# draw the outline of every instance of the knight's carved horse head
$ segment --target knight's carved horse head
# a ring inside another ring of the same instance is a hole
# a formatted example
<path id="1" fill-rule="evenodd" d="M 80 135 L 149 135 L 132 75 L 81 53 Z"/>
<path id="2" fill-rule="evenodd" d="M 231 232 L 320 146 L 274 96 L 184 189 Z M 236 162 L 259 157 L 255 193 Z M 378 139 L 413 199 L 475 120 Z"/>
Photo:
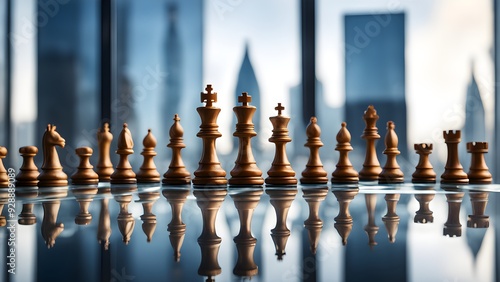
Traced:
<path id="1" fill-rule="evenodd" d="M 55 149 L 55 145 L 64 148 L 65 144 L 65 141 L 56 130 L 56 126 L 49 124 L 43 136 L 42 142 L 43 146 L 43 150 L 44 158 L 42 167 L 44 168 L 61 167 L 59 160 L 58 155 Z"/>

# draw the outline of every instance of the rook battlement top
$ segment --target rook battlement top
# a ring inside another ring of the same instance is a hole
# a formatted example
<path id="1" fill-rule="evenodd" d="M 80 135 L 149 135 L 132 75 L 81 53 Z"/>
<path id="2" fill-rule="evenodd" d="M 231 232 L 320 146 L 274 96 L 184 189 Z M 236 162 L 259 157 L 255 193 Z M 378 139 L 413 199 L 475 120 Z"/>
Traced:
<path id="1" fill-rule="evenodd" d="M 479 151 L 488 150 L 488 143 L 486 142 L 467 142 L 466 147 L 467 145 L 467 151 L 470 152 L 475 152 Z"/>
<path id="2" fill-rule="evenodd" d="M 461 138 L 461 131 L 459 130 L 449 130 L 447 131 L 443 131 L 443 136 L 446 141 L 455 141 L 459 142 Z"/>

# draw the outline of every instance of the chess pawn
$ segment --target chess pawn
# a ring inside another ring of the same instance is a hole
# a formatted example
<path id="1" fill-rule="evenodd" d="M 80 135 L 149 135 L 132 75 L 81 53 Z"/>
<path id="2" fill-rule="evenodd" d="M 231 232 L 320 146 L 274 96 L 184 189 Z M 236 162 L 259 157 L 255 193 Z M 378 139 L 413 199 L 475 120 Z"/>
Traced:
<path id="1" fill-rule="evenodd" d="M 184 132 L 180 122 L 179 116 L 176 113 L 173 119 L 174 122 L 169 131 L 170 137 L 170 143 L 166 146 L 172 149 L 172 158 L 169 167 L 168 171 L 164 174 L 162 182 L 167 185 L 186 185 L 191 183 L 190 174 L 185 167 L 184 163 L 181 156 L 181 149 L 186 147 L 183 141 L 183 136 Z"/>
<path id="2" fill-rule="evenodd" d="M 414 148 L 416 152 L 419 156 L 419 161 L 416 167 L 415 171 L 412 175 L 412 183 L 436 183 L 436 174 L 433 169 L 433 167 L 429 160 L 429 156 L 432 152 L 433 148 L 433 144 L 419 143 L 421 144 L 414 144 Z"/>
<path id="3" fill-rule="evenodd" d="M 430 209 L 429 207 L 429 203 L 434 199 L 435 195 L 433 194 L 416 194 L 414 195 L 415 199 L 419 202 L 419 210 L 415 212 L 414 221 L 416 223 L 424 223 L 433 222 L 433 213 Z"/>
<path id="4" fill-rule="evenodd" d="M 65 141 L 56 130 L 56 126 L 49 124 L 43 136 L 42 142 L 43 150 L 43 159 L 42 170 L 38 177 L 39 182 L 38 183 L 38 187 L 59 187 L 68 185 L 67 176 L 63 171 L 62 167 L 60 163 L 58 154 L 56 150 L 56 146 L 65 147 Z"/>
<path id="5" fill-rule="evenodd" d="M 9 186 L 9 177 L 3 163 L 2 159 L 6 158 L 8 152 L 6 147 L 0 146 L 0 188 L 8 188 Z"/>
<path id="6" fill-rule="evenodd" d="M 38 194 L 38 189 L 23 189 L 17 190 L 16 186 L 16 199 L 22 201 L 22 210 L 18 217 L 18 225 L 34 225 L 37 221 L 36 217 L 33 211 L 34 205 L 33 200 L 37 198 Z"/>
<path id="7" fill-rule="evenodd" d="M 303 193 L 303 197 L 306 201 L 308 205 L 309 209 L 309 214 L 308 218 L 304 221 L 304 225 L 307 230 L 310 244 L 310 249 L 313 254 L 316 254 L 317 247 L 319 243 L 319 239 L 321 231 L 323 227 L 323 222 L 319 216 L 319 210 L 321 202 L 326 198 L 328 191 L 328 186 L 317 188 L 309 188 L 311 189 L 304 188 L 302 189 Z"/>
<path id="8" fill-rule="evenodd" d="M 456 130 L 455 132 L 451 131 L 443 131 L 443 136 L 445 140 L 447 147 L 447 159 L 444 172 L 441 176 L 441 183 L 446 184 L 468 184 L 469 182 L 467 174 L 463 170 L 463 168 L 459 160 L 458 149 L 458 145 L 461 140 L 461 130 Z"/>
<path id="9" fill-rule="evenodd" d="M 146 235 L 148 244 L 151 240 L 156 228 L 157 222 L 156 215 L 152 213 L 153 206 L 156 201 L 159 197 L 159 192 L 144 192 L 139 194 L 139 202 L 141 202 L 143 207 L 143 215 L 141 215 L 141 219 L 143 222 L 142 227 L 143 231 Z"/>
<path id="10" fill-rule="evenodd" d="M 190 192 L 190 189 L 164 189 L 162 193 L 169 203 L 171 207 L 172 213 L 172 218 L 168 226 L 169 237 L 171 245 L 174 251 L 174 260 L 179 263 L 180 260 L 180 250 L 183 243 L 186 230 L 186 226 L 182 220 L 182 212 L 183 206 Z"/>
<path id="11" fill-rule="evenodd" d="M 20 148 L 19 152 L 23 159 L 23 162 L 19 170 L 20 170 L 16 177 L 16 190 L 20 187 L 36 187 L 38 183 L 38 179 L 39 173 L 38 169 L 34 162 L 34 158 L 38 152 L 38 148 L 34 146 L 26 146 Z"/>
<path id="12" fill-rule="evenodd" d="M 119 162 L 115 170 L 110 177 L 110 184 L 132 184 L 136 183 L 136 175 L 133 171 L 128 159 L 128 155 L 133 154 L 133 148 L 134 144 L 128 125 L 124 122 L 123 128 L 119 136 L 118 143 L 118 148 L 116 152 L 120 157 Z"/>
<path id="13" fill-rule="evenodd" d="M 368 236 L 369 240 L 369 244 L 370 248 L 372 248 L 377 245 L 377 242 L 375 241 L 375 237 L 379 230 L 379 228 L 376 224 L 375 219 L 375 212 L 377 199 L 377 195 L 375 194 L 365 194 L 365 200 L 368 217 L 368 221 L 367 225 L 364 226 L 364 229 Z"/>
<path id="14" fill-rule="evenodd" d="M 6 226 L 7 224 L 7 220 L 6 218 L 2 213 L 4 206 L 8 205 L 9 203 L 9 194 L 6 188 L 2 191 L 0 191 L 0 227 Z M 9 216 L 10 217 L 11 217 L 10 213 Z"/>
<path id="15" fill-rule="evenodd" d="M 377 157 L 377 153 L 375 147 L 375 143 L 377 139 L 380 139 L 380 135 L 378 133 L 378 128 L 376 127 L 376 123 L 379 118 L 375 109 L 371 104 L 364 113 L 363 118 L 365 122 L 365 128 L 361 137 L 366 140 L 366 153 L 365 158 L 362 169 L 359 173 L 359 179 L 362 181 L 377 181 L 382 170 L 379 162 Z"/>
<path id="16" fill-rule="evenodd" d="M 385 137 L 385 144 L 386 148 L 383 153 L 387 156 L 386 164 L 384 166 L 381 173 L 379 175 L 379 183 L 404 183 L 404 175 L 399 166 L 397 162 L 396 158 L 400 153 L 397 147 L 398 145 L 398 138 L 394 130 L 396 125 L 390 120 L 387 124 L 387 133 Z"/>
<path id="17" fill-rule="evenodd" d="M 446 223 L 444 225 L 443 231 L 443 235 L 451 237 L 455 236 L 457 237 L 461 237 L 462 231 L 462 226 L 460 222 L 460 209 L 464 194 L 464 192 L 459 192 L 455 193 L 451 193 L 445 194 L 447 199 L 448 207 L 448 215 Z"/>
<path id="18" fill-rule="evenodd" d="M 342 243 L 344 246 L 347 245 L 347 240 L 352 230 L 353 224 L 353 220 L 349 210 L 349 206 L 351 202 L 358 193 L 360 191 L 357 189 L 351 189 L 353 190 L 337 191 L 333 191 L 336 198 L 339 203 L 339 211 L 338 216 L 334 218 L 335 222 L 334 226 L 337 231 L 342 239 Z"/>
<path id="19" fill-rule="evenodd" d="M 467 227 L 476 228 L 489 228 L 489 216 L 485 214 L 486 206 L 488 202 L 488 198 L 489 194 L 488 192 L 481 192 L 471 191 L 469 194 L 472 206 L 472 210 L 473 214 L 468 216 Z"/>
<path id="20" fill-rule="evenodd" d="M 274 108 L 278 111 L 278 115 L 270 118 L 273 128 L 272 135 L 269 139 L 270 142 L 275 143 L 275 156 L 271 168 L 267 171 L 268 176 L 265 180 L 265 184 L 272 185 L 282 186 L 291 185 L 297 185 L 297 180 L 295 177 L 295 172 L 292 168 L 288 160 L 286 152 L 286 143 L 291 142 L 291 138 L 289 137 L 287 128 L 290 118 L 288 117 L 282 116 L 282 112 L 285 108 L 278 102 L 278 106 Z"/>
<path id="21" fill-rule="evenodd" d="M 470 184 L 491 184 L 492 180 L 492 176 L 488 169 L 484 158 L 484 154 L 488 152 L 488 142 L 467 142 L 467 150 L 471 155 L 471 163 L 469 171 L 467 174 Z"/>
<path id="22" fill-rule="evenodd" d="M 143 140 L 143 145 L 144 147 L 141 155 L 143 155 L 144 159 L 139 171 L 136 175 L 137 181 L 141 183 L 158 182 L 160 181 L 160 175 L 156 168 L 153 158 L 158 154 L 154 150 L 156 146 L 157 142 L 150 129 L 148 129 L 148 133 Z"/>
<path id="23" fill-rule="evenodd" d="M 350 132 L 347 130 L 345 121 L 341 123 L 341 128 L 336 137 L 337 143 L 335 150 L 339 151 L 339 160 L 336 166 L 336 170 L 332 174 L 332 183 L 359 183 L 359 176 L 357 171 L 353 167 L 348 157 L 348 152 L 354 150 L 350 144 L 351 138 Z"/>
<path id="24" fill-rule="evenodd" d="M 109 198 L 106 196 L 109 194 L 109 190 L 103 190 L 99 189 L 99 194 L 103 194 L 103 196 L 100 200 L 100 209 L 98 227 L 97 237 L 98 243 L 102 245 L 104 250 L 108 250 L 110 245 L 109 239 L 111 235 L 111 226 L 109 210 Z"/>
<path id="25" fill-rule="evenodd" d="M 92 220 L 92 216 L 89 211 L 89 206 L 96 194 L 98 190 L 97 186 L 92 187 L 76 188 L 71 191 L 75 196 L 76 200 L 78 203 L 80 208 L 79 212 L 75 218 L 75 223 L 78 225 L 89 225 Z M 96 178 L 97 180 L 97 173 Z"/>
<path id="26" fill-rule="evenodd" d="M 275 227 L 271 231 L 271 236 L 275 245 L 277 260 L 283 260 L 283 256 L 286 254 L 285 250 L 287 241 L 291 234 L 290 230 L 286 227 L 286 222 L 289 210 L 290 207 L 297 193 L 297 190 L 292 188 L 288 189 L 284 188 L 283 189 L 277 188 L 267 188 L 266 192 L 270 197 L 270 204 L 274 207 L 276 216 L 276 223 Z"/>
<path id="27" fill-rule="evenodd" d="M 135 220 L 132 215 L 133 214 L 128 212 L 128 206 L 132 200 L 132 195 L 127 193 L 123 194 L 118 194 L 114 195 L 115 200 L 119 203 L 120 209 L 119 214 L 117 219 L 118 223 L 119 230 L 122 235 L 122 240 L 127 246 L 129 242 L 135 226 Z"/>
<path id="28" fill-rule="evenodd" d="M 397 204 L 400 198 L 400 194 L 386 194 L 384 198 L 386 202 L 387 206 L 387 213 L 382 218 L 388 234 L 389 242 L 394 243 L 395 241 L 399 223 L 401 218 L 397 215 L 396 210 Z"/>
<path id="29" fill-rule="evenodd" d="M 200 131 L 198 132 L 197 137 L 201 138 L 203 142 L 202 156 L 199 162 L 199 167 L 194 173 L 195 177 L 192 181 L 194 185 L 207 186 L 223 186 L 227 185 L 226 173 L 221 166 L 217 156 L 216 147 L 216 139 L 223 135 L 218 131 L 217 118 L 221 110 L 221 109 L 213 106 L 213 102 L 217 102 L 217 93 L 212 91 L 212 87 L 209 83 L 206 88 L 207 93 L 201 93 L 201 101 L 207 104 L 203 107 L 198 107 L 197 111 L 201 119 Z"/>
<path id="30" fill-rule="evenodd" d="M 302 177 L 300 180 L 301 184 L 325 184 L 328 182 L 327 173 L 324 169 L 319 154 L 319 148 L 323 146 L 323 144 L 320 138 L 321 133 L 321 129 L 317 123 L 317 117 L 311 117 L 310 122 L 306 129 L 306 134 L 308 138 L 304 146 L 309 148 L 310 152 L 309 158 L 305 169 L 302 173 Z"/>
<path id="31" fill-rule="evenodd" d="M 92 148 L 88 147 L 81 147 L 74 150 L 80 159 L 80 162 L 76 172 L 71 176 L 72 184 L 80 185 L 82 184 L 93 185 L 98 184 L 99 178 L 98 173 L 94 172 L 93 167 L 90 163 L 90 158 L 93 152 Z"/>
<path id="32" fill-rule="evenodd" d="M 104 123 L 102 128 L 99 129 L 97 134 L 98 146 L 98 161 L 96 167 L 96 171 L 99 176 L 99 181 L 104 182 L 110 181 L 110 176 L 114 173 L 113 165 L 110 158 L 110 148 L 113 137 L 112 133 L 110 132 L 109 123 Z"/>
<path id="33" fill-rule="evenodd" d="M 232 169 L 230 173 L 232 177 L 228 180 L 230 185 L 260 185 L 264 184 L 264 180 L 262 177 L 262 172 L 256 164 L 252 151 L 251 138 L 256 136 L 257 134 L 254 130 L 254 125 L 252 122 L 252 118 L 256 110 L 256 107 L 248 105 L 251 100 L 251 96 L 244 92 L 238 97 L 238 101 L 243 105 L 234 107 L 233 109 L 238 121 L 236 125 L 236 130 L 232 135 L 239 138 L 239 144 L 238 153 L 234 168 Z"/>

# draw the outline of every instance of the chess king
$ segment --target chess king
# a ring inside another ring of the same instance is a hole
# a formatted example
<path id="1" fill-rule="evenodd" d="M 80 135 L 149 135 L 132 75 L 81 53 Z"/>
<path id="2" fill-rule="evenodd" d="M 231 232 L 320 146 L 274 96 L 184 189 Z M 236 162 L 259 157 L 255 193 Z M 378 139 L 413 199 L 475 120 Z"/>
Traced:
<path id="1" fill-rule="evenodd" d="M 65 147 L 65 141 L 56 130 L 56 126 L 48 124 L 42 140 L 43 152 L 43 158 L 42 171 L 38 177 L 39 182 L 38 185 L 40 187 L 59 187 L 68 185 L 67 176 L 63 171 L 61 166 L 56 148 L 56 146 Z"/>

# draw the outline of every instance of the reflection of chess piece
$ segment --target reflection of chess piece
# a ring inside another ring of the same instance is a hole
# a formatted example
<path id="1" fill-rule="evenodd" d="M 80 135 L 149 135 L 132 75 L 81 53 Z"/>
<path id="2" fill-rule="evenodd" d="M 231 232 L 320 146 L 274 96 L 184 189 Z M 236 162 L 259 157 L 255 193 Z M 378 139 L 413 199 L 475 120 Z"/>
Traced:
<path id="1" fill-rule="evenodd" d="M 415 199 L 419 202 L 419 209 L 416 213 L 414 217 L 414 222 L 417 223 L 424 223 L 433 222 L 433 213 L 430 209 L 429 204 L 434 198 L 435 194 L 434 193 L 431 193 L 427 194 L 416 194 L 414 195 Z M 425 190 L 434 190 L 432 185 Z"/>
<path id="2" fill-rule="evenodd" d="M 160 182 L 160 175 L 156 168 L 153 158 L 158 154 L 155 151 L 155 146 L 156 148 L 157 141 L 153 134 L 152 135 L 151 129 L 148 129 L 148 133 L 143 140 L 143 145 L 144 147 L 141 153 L 143 156 L 143 163 L 140 168 L 136 175 L 137 181 L 141 183 Z"/>
<path id="3" fill-rule="evenodd" d="M 177 263 L 180 259 L 180 250 L 182 246 L 186 230 L 186 226 L 182 220 L 182 209 L 187 197 L 190 192 L 189 188 L 179 189 L 174 188 L 172 189 L 168 188 L 163 190 L 162 193 L 169 203 L 171 207 L 172 213 L 172 219 L 168 225 L 168 229 L 170 242 L 174 251 L 174 258 Z"/>
<path id="4" fill-rule="evenodd" d="M 35 214 L 33 212 L 34 203 L 29 200 L 37 199 L 38 193 L 37 188 L 33 187 L 34 189 L 30 190 L 24 189 L 20 192 L 22 190 L 16 190 L 16 199 L 21 200 L 23 204 L 22 205 L 22 210 L 18 217 L 18 223 L 21 225 L 34 225 L 37 221 Z"/>
<path id="5" fill-rule="evenodd" d="M 112 189 L 111 192 L 113 195 L 115 200 L 119 203 L 120 209 L 119 214 L 117 219 L 120 232 L 122 235 L 122 239 L 125 244 L 128 244 L 131 238 L 135 225 L 135 220 L 132 215 L 133 214 L 128 212 L 128 206 L 132 200 L 132 195 L 129 191 L 138 189 L 132 185 L 128 191 L 123 191 L 123 188 L 116 189 Z"/>
<path id="6" fill-rule="evenodd" d="M 287 241 L 292 232 L 287 228 L 286 223 L 287 218 L 289 209 L 297 193 L 297 189 L 275 188 L 269 188 L 265 191 L 270 197 L 270 204 L 274 207 L 276 215 L 276 226 L 271 231 L 271 236 L 273 240 L 275 246 L 277 258 L 279 260 L 283 260 L 283 256 L 286 254 L 285 250 Z"/>
<path id="7" fill-rule="evenodd" d="M 386 162 L 379 176 L 379 183 L 404 183 L 404 175 L 399 166 L 397 162 L 397 156 L 401 153 L 398 149 L 398 139 L 397 135 L 395 131 L 395 124 L 390 120 L 387 124 L 387 133 L 384 140 L 386 149 L 382 152 L 386 155 Z"/>
<path id="8" fill-rule="evenodd" d="M 38 169 L 34 162 L 34 158 L 38 152 L 38 148 L 34 146 L 26 146 L 20 148 L 19 151 L 23 159 L 23 162 L 16 177 L 16 189 L 23 187 L 36 187 L 38 183 L 38 179 L 39 173 Z"/>
<path id="9" fill-rule="evenodd" d="M 49 124 L 43 136 L 42 144 L 43 146 L 43 158 L 42 171 L 38 177 L 39 182 L 38 185 L 40 187 L 55 187 L 66 186 L 68 185 L 67 176 L 64 172 L 59 160 L 58 154 L 56 150 L 56 146 L 65 147 L 65 141 L 59 134 L 56 130 L 56 126 Z"/>
<path id="10" fill-rule="evenodd" d="M 490 184 L 492 181 L 492 176 L 487 166 L 484 158 L 484 154 L 488 152 L 488 142 L 467 142 L 467 150 L 471 155 L 471 162 L 469 172 L 467 173 L 469 180 L 469 184 Z"/>
<path id="11" fill-rule="evenodd" d="M 352 229 L 353 225 L 353 220 L 349 210 L 349 205 L 350 203 L 358 193 L 360 191 L 357 189 L 350 190 L 338 191 L 333 191 L 334 195 L 339 203 L 339 214 L 334 218 L 335 222 L 334 227 L 338 232 L 342 239 L 342 244 L 345 246 L 347 243 L 347 239 Z"/>
<path id="12" fill-rule="evenodd" d="M 102 244 L 104 250 L 108 250 L 109 246 L 109 240 L 111 233 L 111 227 L 109 209 L 109 198 L 107 197 L 109 193 L 109 189 L 99 189 L 99 194 L 103 195 L 100 201 L 100 208 L 98 228 L 97 237 L 99 244 Z"/>
<path id="13" fill-rule="evenodd" d="M 112 133 L 110 132 L 109 123 L 104 123 L 102 128 L 100 128 L 97 134 L 98 146 L 98 161 L 96 167 L 96 171 L 99 176 L 99 181 L 105 182 L 106 181 L 110 181 L 110 175 L 114 172 L 113 165 L 110 158 L 110 148 L 113 137 Z"/>
<path id="14" fill-rule="evenodd" d="M 90 185 L 86 187 L 78 187 L 71 190 L 76 199 L 79 205 L 80 209 L 79 213 L 75 218 L 75 223 L 78 225 L 87 225 L 91 223 L 92 217 L 88 210 L 89 206 L 96 194 L 98 190 L 97 185 Z"/>
<path id="15" fill-rule="evenodd" d="M 153 206 L 156 201 L 159 197 L 159 191 L 155 191 L 153 192 L 143 192 L 139 193 L 139 200 L 138 202 L 142 203 L 143 209 L 143 215 L 141 215 L 141 219 L 143 222 L 142 227 L 143 231 L 146 235 L 147 239 L 147 242 L 151 242 L 154 233 L 157 225 L 156 215 L 152 213 Z"/>
<path id="16" fill-rule="evenodd" d="M 419 143 L 421 144 L 414 144 L 414 148 L 416 152 L 419 156 L 419 161 L 415 169 L 415 171 L 412 175 L 412 183 L 436 183 L 436 174 L 433 169 L 433 167 L 429 160 L 429 154 L 431 154 L 433 149 L 433 144 Z"/>
<path id="17" fill-rule="evenodd" d="M 198 238 L 198 244 L 200 245 L 201 253 L 201 262 L 197 273 L 202 276 L 208 276 L 210 280 L 212 277 L 218 275 L 222 272 L 218 262 L 218 253 L 222 239 L 217 235 L 215 225 L 216 217 L 219 209 L 227 193 L 226 189 L 210 189 L 208 190 L 196 189 L 192 192 L 196 198 L 198 207 L 201 209 L 203 221 L 203 227 L 201 235 Z"/>
<path id="18" fill-rule="evenodd" d="M 377 242 L 375 241 L 375 237 L 379 230 L 379 228 L 376 224 L 375 219 L 375 212 L 377 199 L 377 195 L 375 194 L 365 194 L 365 200 L 368 216 L 368 221 L 367 225 L 364 226 L 364 229 L 367 234 L 369 238 L 369 244 L 370 248 L 372 248 L 377 245 Z"/>
<path id="19" fill-rule="evenodd" d="M 389 241 L 394 244 L 396 236 L 398 230 L 398 226 L 401 218 L 397 215 L 396 210 L 397 204 L 400 198 L 400 194 L 386 194 L 384 198 L 386 202 L 387 206 L 387 213 L 382 218 L 388 234 Z"/>
<path id="20" fill-rule="evenodd" d="M 76 172 L 71 176 L 72 183 L 77 185 L 86 184 L 90 185 L 94 184 L 98 184 L 98 173 L 94 172 L 93 167 L 90 163 L 90 158 L 93 152 L 92 148 L 88 147 L 80 147 L 75 150 L 76 154 L 80 157 L 80 162 Z"/>
<path id="21" fill-rule="evenodd" d="M 110 177 L 110 182 L 113 184 L 133 184 L 137 182 L 136 175 L 133 171 L 127 156 L 134 153 L 133 148 L 134 144 L 128 125 L 124 122 L 123 128 L 119 136 L 118 141 L 118 148 L 116 152 L 120 157 L 119 162 L 115 170 Z"/>
<path id="22" fill-rule="evenodd" d="M 238 257 L 237 262 L 233 270 L 233 273 L 238 276 L 251 277 L 258 274 L 258 266 L 255 264 L 253 256 L 257 241 L 258 240 L 251 235 L 251 223 L 254 210 L 258 204 L 263 191 L 262 189 L 257 189 L 247 190 L 239 189 L 230 194 L 238 211 L 240 222 L 240 229 L 238 235 L 232 240 L 235 242 L 238 252 Z"/>
<path id="23" fill-rule="evenodd" d="M 472 210 L 473 214 L 468 216 L 467 227 L 476 228 L 489 228 L 489 216 L 485 214 L 486 207 L 488 200 L 489 192 L 483 192 L 471 191 L 469 194 L 472 206 Z"/>
<path id="24" fill-rule="evenodd" d="M 9 194 L 6 189 L 5 191 L 0 191 L 0 227 L 6 226 L 7 220 L 5 216 L 1 214 L 5 205 L 8 205 L 9 195 Z M 10 215 L 9 216 L 10 218 Z"/>
<path id="25" fill-rule="evenodd" d="M 324 169 L 320 158 L 319 151 L 323 144 L 320 138 L 321 133 L 321 129 L 317 123 L 317 117 L 311 117 L 310 122 L 306 129 L 307 141 L 304 146 L 309 148 L 310 152 L 308 161 L 305 169 L 302 173 L 302 177 L 300 180 L 301 184 L 325 184 L 328 182 L 327 173 Z"/>
<path id="26" fill-rule="evenodd" d="M 309 214 L 308 218 L 304 222 L 306 230 L 307 228 L 310 245 L 310 249 L 313 254 L 316 254 L 316 251 L 319 241 L 320 234 L 323 227 L 323 222 L 319 216 L 319 210 L 321 202 L 326 198 L 328 191 L 328 186 L 323 186 L 321 187 L 315 187 L 310 189 L 304 188 L 302 189 L 303 193 L 303 197 L 308 204 L 309 208 Z"/>
<path id="27" fill-rule="evenodd" d="M 336 137 L 337 143 L 335 150 L 339 151 L 339 160 L 336 166 L 336 170 L 332 174 L 332 183 L 359 183 L 359 176 L 357 171 L 353 167 L 348 157 L 348 152 L 354 150 L 350 144 L 351 138 L 350 132 L 346 129 L 347 123 L 343 122 L 339 131 Z"/>
<path id="28" fill-rule="evenodd" d="M 0 146 L 0 188 L 5 188 L 9 187 L 9 178 L 6 170 L 3 163 L 2 159 L 6 158 L 7 154 L 7 148 Z"/>
<path id="29" fill-rule="evenodd" d="M 469 180 L 467 174 L 463 170 L 463 168 L 459 161 L 458 146 L 460 142 L 461 138 L 461 130 L 456 130 L 455 132 L 451 131 L 444 131 L 443 134 L 444 139 L 447 146 L 447 159 L 444 172 L 441 176 L 441 183 L 450 184 L 468 184 Z"/>
<path id="30" fill-rule="evenodd" d="M 462 226 L 460 222 L 460 209 L 464 194 L 464 192 L 459 192 L 455 193 L 450 193 L 446 194 L 447 201 L 448 205 L 448 215 L 446 223 L 444 225 L 443 234 L 451 237 L 455 236 L 460 237 L 462 233 Z"/>
<path id="31" fill-rule="evenodd" d="M 58 212 L 59 212 L 61 202 L 60 199 L 67 196 L 67 190 L 58 190 L 51 188 L 46 188 L 45 191 L 39 193 L 40 197 L 48 199 L 42 202 L 43 210 L 43 218 L 42 222 L 41 227 L 42 236 L 48 248 L 54 247 L 56 238 L 61 234 L 64 229 L 64 223 L 57 223 Z"/>
<path id="32" fill-rule="evenodd" d="M 379 175 L 382 170 L 379 162 L 377 157 L 377 153 L 375 147 L 375 141 L 381 137 L 378 133 L 378 128 L 376 127 L 376 123 L 379 118 L 375 109 L 371 104 L 364 113 L 363 118 L 365 122 L 366 126 L 361 137 L 366 140 L 366 152 L 362 170 L 359 173 L 359 179 L 362 181 L 374 181 L 378 180 Z"/>
<path id="33" fill-rule="evenodd" d="M 175 113 L 174 119 L 174 123 L 171 127 L 169 132 L 170 136 L 170 143 L 166 146 L 172 148 L 172 158 L 167 172 L 162 176 L 164 177 L 162 181 L 164 184 L 171 185 L 183 185 L 190 184 L 191 180 L 190 178 L 190 174 L 185 167 L 184 163 L 181 156 L 181 150 L 187 146 L 183 142 L 183 136 L 184 132 L 182 127 L 180 124 L 180 120 L 179 116 Z"/>

